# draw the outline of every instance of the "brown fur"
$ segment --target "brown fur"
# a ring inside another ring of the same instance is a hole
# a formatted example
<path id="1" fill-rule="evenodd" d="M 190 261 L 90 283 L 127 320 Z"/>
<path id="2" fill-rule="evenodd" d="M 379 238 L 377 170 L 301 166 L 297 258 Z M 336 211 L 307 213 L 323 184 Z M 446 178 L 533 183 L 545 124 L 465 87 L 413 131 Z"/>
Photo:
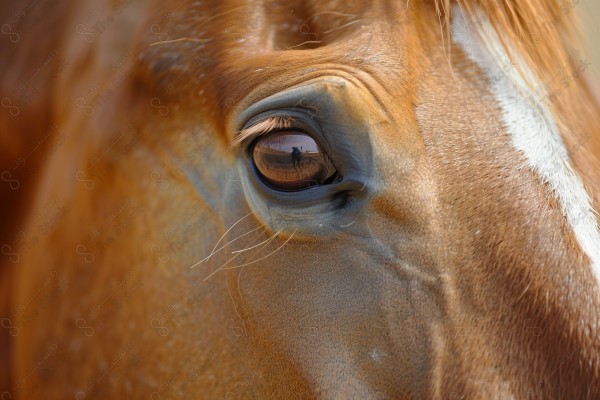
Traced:
<path id="1" fill-rule="evenodd" d="M 22 33 L 19 46 L 1 44 L 1 60 L 11 59 L 1 86 L 22 109 L 16 118 L 2 114 L 2 129 L 17 138 L 0 156 L 2 168 L 27 152 L 53 123 L 66 139 L 50 135 L 26 189 L 1 193 L 10 204 L 20 204 L 27 219 L 14 215 L 0 239 L 18 249 L 19 263 L 13 266 L 3 257 L 3 281 L 11 283 L 10 322 L 20 330 L 11 340 L 11 377 L 7 389 L 13 398 L 335 398 L 596 398 L 600 397 L 599 293 L 588 264 L 549 189 L 512 147 L 485 77 L 453 44 L 448 34 L 451 1 L 369 2 L 307 1 L 278 2 L 234 1 L 206 3 L 88 1 L 53 7 L 43 19 L 34 9 L 14 23 L 13 30 Z M 278 231 L 253 210 L 233 173 L 239 152 L 227 148 L 234 136 L 233 117 L 256 101 L 307 80 L 336 75 L 348 81 L 348 94 L 336 100 L 369 126 L 377 180 L 357 221 L 330 238 L 285 231 L 268 241 Z M 574 164 L 598 206 L 600 137 L 597 131 L 598 110 L 581 78 L 565 86 L 553 79 L 562 67 L 573 68 L 573 13 L 562 13 L 560 1 L 505 1 L 458 2 L 468 15 L 480 3 L 489 19 L 556 95 L 546 97 L 557 118 Z M 53 49 L 57 54 L 47 63 L 55 74 L 37 91 L 25 90 L 36 99 L 30 103 L 14 87 L 34 75 Z M 27 6 L 28 2 L 0 7 L 4 21 Z M 557 18 L 546 24 L 536 17 L 547 13 Z M 532 29 L 544 34 L 542 42 L 533 42 Z M 191 267 L 225 244 L 206 261 Z"/>

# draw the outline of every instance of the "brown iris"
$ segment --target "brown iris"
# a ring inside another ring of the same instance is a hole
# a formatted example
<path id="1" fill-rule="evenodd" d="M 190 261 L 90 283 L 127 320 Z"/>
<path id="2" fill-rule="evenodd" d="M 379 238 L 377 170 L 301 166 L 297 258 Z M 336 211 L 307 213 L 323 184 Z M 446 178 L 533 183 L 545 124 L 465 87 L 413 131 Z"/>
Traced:
<path id="1" fill-rule="evenodd" d="M 279 130 L 260 137 L 256 140 L 252 152 L 253 161 L 258 171 L 265 182 L 277 190 L 288 191 L 300 190 L 330 182 L 335 176 L 337 171 L 327 155 L 312 137 L 300 131 L 290 130 Z"/>

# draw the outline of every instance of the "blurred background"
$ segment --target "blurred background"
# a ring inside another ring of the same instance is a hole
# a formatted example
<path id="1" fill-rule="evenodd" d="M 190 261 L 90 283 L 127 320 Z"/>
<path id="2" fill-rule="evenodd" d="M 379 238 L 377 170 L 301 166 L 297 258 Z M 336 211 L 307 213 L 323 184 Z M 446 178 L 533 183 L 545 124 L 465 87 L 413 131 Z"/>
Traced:
<path id="1" fill-rule="evenodd" d="M 589 57 L 591 63 L 591 67 L 588 73 L 594 77 L 599 86 L 600 86 L 600 0 L 566 0 L 565 3 L 574 5 L 582 22 L 582 31 L 586 37 Z M 596 89 L 596 98 L 600 100 L 600 87 L 597 86 Z"/>

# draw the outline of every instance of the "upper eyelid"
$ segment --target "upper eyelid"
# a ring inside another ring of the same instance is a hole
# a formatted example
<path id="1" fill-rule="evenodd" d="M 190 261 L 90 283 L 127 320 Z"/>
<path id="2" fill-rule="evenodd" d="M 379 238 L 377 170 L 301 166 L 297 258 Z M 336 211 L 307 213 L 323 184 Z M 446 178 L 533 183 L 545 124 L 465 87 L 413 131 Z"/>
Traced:
<path id="1" fill-rule="evenodd" d="M 238 135 L 232 140 L 228 146 L 228 149 L 235 149 L 245 140 L 250 137 L 257 136 L 270 132 L 276 129 L 288 129 L 292 127 L 293 117 L 282 117 L 278 116 L 276 117 L 270 117 L 256 123 L 240 131 Z"/>

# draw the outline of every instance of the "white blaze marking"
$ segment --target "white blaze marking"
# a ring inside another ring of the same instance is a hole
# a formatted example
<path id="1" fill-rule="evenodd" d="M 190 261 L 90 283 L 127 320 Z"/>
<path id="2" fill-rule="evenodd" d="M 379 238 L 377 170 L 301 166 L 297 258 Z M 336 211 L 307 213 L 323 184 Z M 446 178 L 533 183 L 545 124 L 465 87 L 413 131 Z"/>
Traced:
<path id="1" fill-rule="evenodd" d="M 590 199 L 581 181 L 570 165 L 570 160 L 556 124 L 546 106 L 537 101 L 532 91 L 518 71 L 510 62 L 506 52 L 493 28 L 482 14 L 477 15 L 482 24 L 476 25 L 479 31 L 474 31 L 470 23 L 465 20 L 460 7 L 455 6 L 453 10 L 452 33 L 455 42 L 459 44 L 465 54 L 485 71 L 490 80 L 494 94 L 502 109 L 502 117 L 515 148 L 524 154 L 529 164 L 552 189 L 556 196 L 580 246 L 591 260 L 591 267 L 598 283 L 600 284 L 600 235 Z M 529 67 L 515 54 L 513 58 L 529 82 L 537 82 Z"/>

